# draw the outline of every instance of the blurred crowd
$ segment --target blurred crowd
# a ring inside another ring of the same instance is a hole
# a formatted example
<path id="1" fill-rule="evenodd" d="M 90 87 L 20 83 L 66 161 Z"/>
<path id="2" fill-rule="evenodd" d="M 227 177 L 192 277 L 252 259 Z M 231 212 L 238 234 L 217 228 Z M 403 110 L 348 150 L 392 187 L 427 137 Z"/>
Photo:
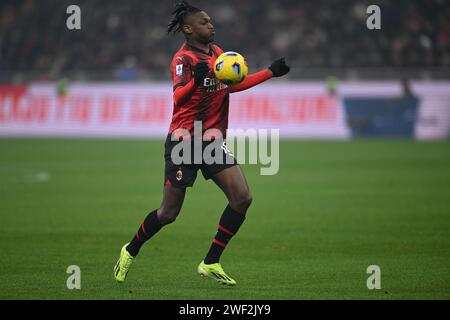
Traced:
<path id="1" fill-rule="evenodd" d="M 450 67 L 450 0 L 372 0 L 241 0 L 201 1 L 191 0 L 191 4 L 203 9 L 212 17 L 216 30 L 216 42 L 225 50 L 238 51 L 246 57 L 252 71 L 267 66 L 276 58 L 283 56 L 295 67 L 351 68 L 362 67 Z M 126 80 L 138 79 L 143 76 L 159 78 L 168 76 L 167 70 L 172 57 L 184 40 L 182 35 L 167 35 L 167 26 L 175 1 L 131 0 L 0 0 L 0 73 L 32 70 L 39 73 L 43 78 L 57 78 L 73 71 L 104 72 L 117 79 Z M 66 7 L 75 3 L 81 7 L 81 31 L 69 31 L 66 27 Z M 381 30 L 368 30 L 366 26 L 367 8 L 372 3 L 381 7 Z"/>

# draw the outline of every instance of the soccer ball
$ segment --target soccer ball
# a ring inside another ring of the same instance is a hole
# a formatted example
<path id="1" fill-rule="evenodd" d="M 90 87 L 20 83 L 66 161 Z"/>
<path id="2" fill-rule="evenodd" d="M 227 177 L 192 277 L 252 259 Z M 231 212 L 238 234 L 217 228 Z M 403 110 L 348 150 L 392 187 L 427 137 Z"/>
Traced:
<path id="1" fill-rule="evenodd" d="M 216 78 L 227 85 L 234 85 L 239 83 L 243 81 L 245 77 L 248 73 L 248 67 L 244 57 L 237 52 L 227 51 L 229 52 L 222 53 L 217 59 L 214 64 L 214 70 Z"/>

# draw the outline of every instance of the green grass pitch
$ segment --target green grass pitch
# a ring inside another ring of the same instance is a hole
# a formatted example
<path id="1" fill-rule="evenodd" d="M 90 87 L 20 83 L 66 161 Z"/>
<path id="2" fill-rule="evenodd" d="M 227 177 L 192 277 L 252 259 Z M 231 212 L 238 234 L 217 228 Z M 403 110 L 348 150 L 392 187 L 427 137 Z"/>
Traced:
<path id="1" fill-rule="evenodd" d="M 183 210 L 175 223 L 166 227 L 143 247 L 124 284 L 118 285 L 113 278 L 113 268 L 122 245 L 129 240 L 147 213 L 160 205 L 163 179 L 163 142 L 152 140 L 104 140 L 0 139 L 0 249 L 2 261 L 0 275 L 0 299 L 450 299 L 450 142 L 419 143 L 407 140 L 356 140 L 349 142 L 303 141 L 283 141 L 280 145 L 280 172 L 273 176 L 259 176 L 259 166 L 247 164 L 244 168 L 254 199 L 245 223 L 238 234 L 230 243 L 222 258 L 224 269 L 238 281 L 238 287 L 223 287 L 196 274 L 196 268 L 208 249 L 226 200 L 219 188 L 199 175 L 194 187 L 188 190 Z M 81 269 L 81 290 L 67 290 L 68 265 L 78 265 Z M 368 265 L 378 265 L 381 270 L 381 290 L 367 290 Z"/>

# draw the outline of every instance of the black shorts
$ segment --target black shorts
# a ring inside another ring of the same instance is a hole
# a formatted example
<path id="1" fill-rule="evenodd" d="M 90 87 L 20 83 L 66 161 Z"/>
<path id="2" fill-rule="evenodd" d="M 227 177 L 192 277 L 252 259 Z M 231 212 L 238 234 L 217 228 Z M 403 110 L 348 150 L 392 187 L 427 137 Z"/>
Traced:
<path id="1" fill-rule="evenodd" d="M 165 171 L 164 184 L 167 185 L 169 184 L 181 188 L 192 187 L 196 179 L 199 168 L 206 180 L 210 179 L 213 175 L 222 171 L 227 168 L 232 167 L 238 164 L 234 156 L 228 149 L 224 141 L 215 141 L 221 144 L 220 152 L 221 154 L 216 157 L 222 160 L 213 163 L 207 162 L 201 157 L 201 161 L 194 162 L 194 140 L 183 142 L 191 144 L 191 154 L 190 161 L 179 163 L 174 163 L 171 154 L 174 147 L 178 145 L 181 141 L 171 141 L 171 135 L 169 134 L 165 142 Z M 206 147 L 212 143 L 212 141 L 196 141 L 201 145 L 202 155 Z M 210 153 L 215 157 L 215 149 Z M 183 151 L 179 154 L 183 155 Z"/>

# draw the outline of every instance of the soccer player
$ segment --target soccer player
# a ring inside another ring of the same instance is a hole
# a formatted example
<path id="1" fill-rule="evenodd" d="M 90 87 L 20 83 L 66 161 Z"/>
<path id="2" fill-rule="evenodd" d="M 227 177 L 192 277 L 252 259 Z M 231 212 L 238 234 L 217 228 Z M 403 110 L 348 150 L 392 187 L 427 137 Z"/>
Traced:
<path id="1" fill-rule="evenodd" d="M 173 81 L 173 99 L 174 103 L 172 119 L 165 145 L 165 173 L 162 206 L 149 213 L 138 229 L 131 241 L 122 247 L 119 258 L 114 268 L 114 274 L 117 282 L 124 282 L 133 260 L 137 255 L 142 245 L 151 238 L 163 227 L 175 221 L 182 207 L 187 187 L 193 187 L 199 168 L 205 179 L 211 179 L 226 195 L 228 202 L 221 216 L 216 234 L 206 255 L 197 268 L 199 274 L 213 279 L 222 284 L 233 286 L 237 282 L 226 274 L 219 263 L 220 258 L 229 241 L 238 231 L 246 217 L 246 213 L 252 201 L 252 197 L 243 171 L 225 145 L 221 150 L 223 160 L 213 164 L 184 163 L 176 165 L 171 157 L 171 151 L 181 141 L 172 141 L 171 136 L 177 130 L 184 129 L 191 133 L 194 129 L 194 121 L 202 121 L 202 132 L 211 129 L 218 129 L 225 138 L 228 124 L 229 94 L 248 89 L 273 77 L 279 77 L 288 73 L 290 69 L 286 64 L 284 58 L 274 61 L 268 68 L 248 76 L 240 83 L 233 86 L 219 85 L 212 70 L 215 60 L 223 51 L 216 45 L 212 44 L 215 34 L 214 27 L 207 13 L 183 1 L 177 4 L 172 14 L 172 19 L 168 27 L 168 33 L 183 32 L 186 41 L 174 56 L 170 68 Z M 203 150 L 210 142 L 202 141 Z"/>

